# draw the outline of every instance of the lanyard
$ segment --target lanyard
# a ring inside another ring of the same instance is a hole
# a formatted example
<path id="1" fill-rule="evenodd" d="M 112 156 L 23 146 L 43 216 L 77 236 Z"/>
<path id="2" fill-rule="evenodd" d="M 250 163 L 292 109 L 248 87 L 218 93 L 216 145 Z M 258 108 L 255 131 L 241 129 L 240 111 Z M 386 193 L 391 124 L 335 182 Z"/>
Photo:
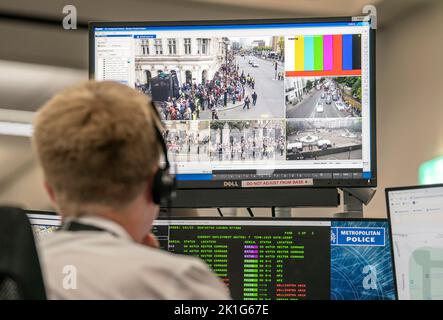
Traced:
<path id="1" fill-rule="evenodd" d="M 63 225 L 61 229 L 58 230 L 77 232 L 78 231 L 92 231 L 107 232 L 111 234 L 116 237 L 118 235 L 111 231 L 98 227 L 91 225 L 81 223 L 74 221 L 70 221 L 67 225 Z"/>

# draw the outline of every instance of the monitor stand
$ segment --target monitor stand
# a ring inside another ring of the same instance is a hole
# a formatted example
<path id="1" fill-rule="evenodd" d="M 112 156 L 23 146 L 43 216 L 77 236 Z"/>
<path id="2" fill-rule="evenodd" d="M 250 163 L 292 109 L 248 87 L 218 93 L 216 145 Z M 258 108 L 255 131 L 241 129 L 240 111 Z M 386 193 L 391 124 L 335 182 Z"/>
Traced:
<path id="1" fill-rule="evenodd" d="M 372 199 L 376 191 L 375 189 L 369 188 L 343 188 L 343 212 L 338 213 L 334 214 L 334 217 L 343 218 L 364 218 L 363 209 L 363 204 L 367 205 Z"/>
<path id="2" fill-rule="evenodd" d="M 363 218 L 363 202 L 357 198 L 350 194 L 346 192 L 344 192 L 343 207 L 343 212 L 336 213 L 335 212 L 334 217 L 343 218 Z"/>
<path id="3" fill-rule="evenodd" d="M 272 209 L 272 216 L 279 218 L 291 218 L 292 216 L 292 208 L 288 207 L 275 207 L 270 209 Z"/>

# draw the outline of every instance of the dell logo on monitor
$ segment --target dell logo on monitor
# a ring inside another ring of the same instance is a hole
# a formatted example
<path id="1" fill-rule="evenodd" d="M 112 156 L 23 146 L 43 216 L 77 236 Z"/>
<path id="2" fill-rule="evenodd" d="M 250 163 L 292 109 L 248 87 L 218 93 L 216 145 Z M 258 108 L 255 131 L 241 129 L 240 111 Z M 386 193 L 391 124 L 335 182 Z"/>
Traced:
<path id="1" fill-rule="evenodd" d="M 224 181 L 223 184 L 224 187 L 239 187 L 239 185 L 237 181 Z"/>

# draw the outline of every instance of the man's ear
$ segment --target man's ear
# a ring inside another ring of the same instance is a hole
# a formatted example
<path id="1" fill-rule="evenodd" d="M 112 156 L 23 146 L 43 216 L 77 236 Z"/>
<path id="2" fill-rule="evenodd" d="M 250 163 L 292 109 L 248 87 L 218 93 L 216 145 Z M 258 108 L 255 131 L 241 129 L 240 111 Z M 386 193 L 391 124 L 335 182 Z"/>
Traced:
<path id="1" fill-rule="evenodd" d="M 46 180 L 44 183 L 44 187 L 46 190 L 49 196 L 51 201 L 54 203 L 56 203 L 56 197 L 53 189 Z"/>

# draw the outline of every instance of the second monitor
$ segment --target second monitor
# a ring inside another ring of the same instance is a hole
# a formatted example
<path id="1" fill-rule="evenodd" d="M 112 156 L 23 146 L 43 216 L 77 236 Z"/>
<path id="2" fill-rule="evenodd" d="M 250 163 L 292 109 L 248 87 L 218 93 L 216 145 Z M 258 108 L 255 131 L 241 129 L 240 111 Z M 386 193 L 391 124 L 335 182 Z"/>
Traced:
<path id="1" fill-rule="evenodd" d="M 228 286 L 234 299 L 255 300 L 311 300 L 315 299 L 354 300 L 396 299 L 396 290 L 388 219 L 355 219 L 341 220 L 319 219 L 237 219 L 191 218 L 186 219 L 158 220 L 154 223 L 153 231 L 158 238 L 163 249 L 172 252 L 198 257 L 204 260 L 208 265 Z M 52 231 L 58 227 L 60 221 L 52 216 L 38 215 L 32 214 L 30 219 L 39 236 Z"/>

